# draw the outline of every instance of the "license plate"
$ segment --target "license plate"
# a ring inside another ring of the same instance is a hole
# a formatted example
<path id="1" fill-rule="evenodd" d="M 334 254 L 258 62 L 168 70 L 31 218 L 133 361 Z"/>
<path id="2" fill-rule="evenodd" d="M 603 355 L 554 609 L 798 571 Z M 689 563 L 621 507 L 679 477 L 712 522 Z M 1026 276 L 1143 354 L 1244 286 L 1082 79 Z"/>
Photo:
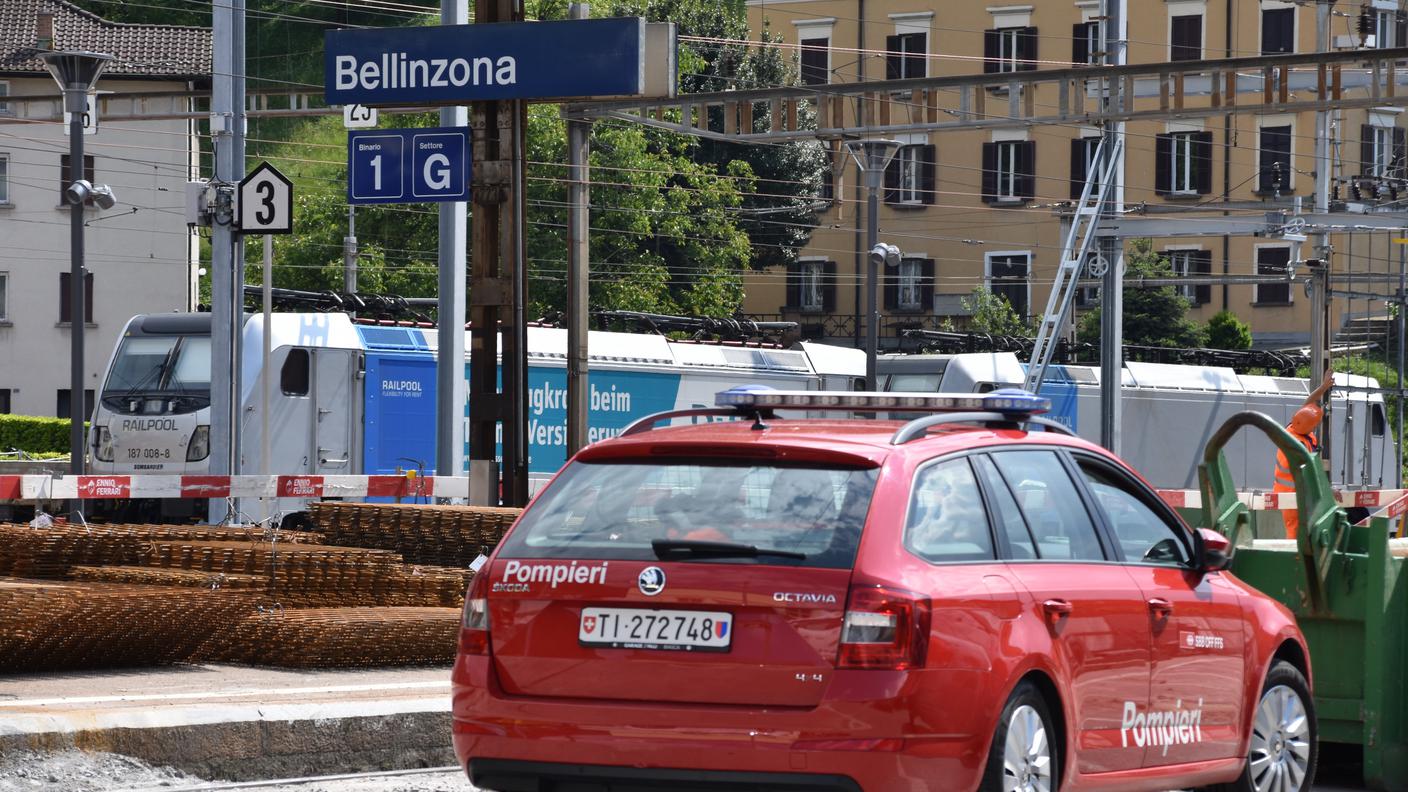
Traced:
<path id="1" fill-rule="evenodd" d="M 692 651 L 728 651 L 732 636 L 732 613 L 671 610 L 655 610 L 591 607 L 583 610 L 579 624 L 579 642 L 585 645 L 614 648 Z"/>

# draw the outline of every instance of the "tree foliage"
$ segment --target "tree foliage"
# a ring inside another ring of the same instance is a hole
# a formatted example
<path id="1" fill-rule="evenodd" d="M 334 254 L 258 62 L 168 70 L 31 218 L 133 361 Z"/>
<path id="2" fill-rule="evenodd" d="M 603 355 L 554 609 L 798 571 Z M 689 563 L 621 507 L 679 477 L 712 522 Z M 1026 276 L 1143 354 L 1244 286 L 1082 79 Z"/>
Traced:
<path id="1" fill-rule="evenodd" d="M 1028 335 L 1032 330 L 1022 319 L 1005 296 L 995 294 L 986 288 L 978 287 L 961 300 L 961 305 L 968 314 L 967 329 L 972 332 L 1017 336 Z"/>
<path id="2" fill-rule="evenodd" d="M 1184 348 L 1201 347 L 1206 343 L 1206 330 L 1186 315 L 1191 303 L 1172 286 L 1143 287 L 1136 284 L 1139 278 L 1165 278 L 1174 276 L 1167 258 L 1155 252 L 1150 239 L 1136 239 L 1131 241 L 1125 255 L 1126 264 L 1123 315 L 1123 340 L 1126 345 Z M 1082 316 L 1078 324 L 1077 339 L 1083 343 L 1099 345 L 1102 319 L 1100 310 L 1096 309 Z"/>
<path id="3" fill-rule="evenodd" d="M 1234 313 L 1225 310 L 1217 313 L 1209 321 L 1207 326 L 1208 346 L 1215 349 L 1238 350 L 1251 349 L 1253 338 L 1249 325 L 1238 318 Z"/>

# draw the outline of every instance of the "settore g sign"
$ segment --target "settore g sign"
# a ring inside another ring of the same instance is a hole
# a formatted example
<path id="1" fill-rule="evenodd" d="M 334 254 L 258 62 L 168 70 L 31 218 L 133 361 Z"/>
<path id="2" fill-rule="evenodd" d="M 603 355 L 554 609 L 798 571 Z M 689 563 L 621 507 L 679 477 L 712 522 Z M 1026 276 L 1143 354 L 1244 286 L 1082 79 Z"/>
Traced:
<path id="1" fill-rule="evenodd" d="M 348 132 L 348 159 L 349 165 L 348 202 L 355 204 L 468 201 L 470 197 L 469 129 L 443 126 L 439 128 L 353 130 Z"/>
<path id="2" fill-rule="evenodd" d="M 658 59 L 662 36 L 668 36 L 668 71 L 672 89 L 674 70 L 674 25 L 648 25 L 642 18 L 602 19 L 329 31 L 325 35 L 325 97 L 330 105 L 462 104 L 469 101 L 644 96 L 655 79 L 647 79 L 647 63 Z"/>

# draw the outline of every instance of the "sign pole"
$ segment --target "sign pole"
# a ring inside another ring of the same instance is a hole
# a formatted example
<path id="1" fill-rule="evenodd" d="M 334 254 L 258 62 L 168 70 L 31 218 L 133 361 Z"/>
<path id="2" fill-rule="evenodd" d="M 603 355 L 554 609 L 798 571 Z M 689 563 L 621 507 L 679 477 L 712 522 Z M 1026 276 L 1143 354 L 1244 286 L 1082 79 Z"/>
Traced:
<path id="1" fill-rule="evenodd" d="M 233 356 L 232 340 L 236 319 L 233 309 L 236 304 L 235 268 L 242 263 L 235 259 L 236 239 L 230 185 L 239 180 L 243 165 L 237 162 L 234 149 L 235 106 L 242 105 L 243 97 L 236 94 L 235 77 L 235 3 L 216 3 L 212 9 L 214 69 L 212 79 L 210 126 L 214 153 L 214 181 L 219 191 L 215 212 L 216 219 L 211 228 L 211 417 L 209 441 L 209 474 L 230 475 L 233 429 L 231 418 L 237 398 L 234 370 L 238 363 Z M 208 522 L 222 523 L 227 518 L 227 500 L 213 497 L 208 504 Z"/>
<path id="2" fill-rule="evenodd" d="M 464 474 L 465 414 L 467 402 L 465 372 L 465 355 L 467 208 L 465 202 L 447 202 L 439 204 L 438 265 L 438 337 L 436 413 L 436 475 L 459 476 Z M 468 24 L 468 0 L 442 0 L 441 25 Z M 440 111 L 440 126 L 464 128 L 469 124 L 466 107 L 447 107 Z"/>
<path id="3" fill-rule="evenodd" d="M 272 399 L 271 395 L 273 378 L 271 367 L 272 329 L 272 282 L 273 236 L 266 233 L 263 237 L 262 300 L 262 365 L 263 379 L 260 409 L 261 473 L 267 476 L 272 473 L 272 460 L 269 412 Z M 267 520 L 270 516 L 269 502 L 267 498 L 260 498 L 263 505 L 263 519 Z"/>

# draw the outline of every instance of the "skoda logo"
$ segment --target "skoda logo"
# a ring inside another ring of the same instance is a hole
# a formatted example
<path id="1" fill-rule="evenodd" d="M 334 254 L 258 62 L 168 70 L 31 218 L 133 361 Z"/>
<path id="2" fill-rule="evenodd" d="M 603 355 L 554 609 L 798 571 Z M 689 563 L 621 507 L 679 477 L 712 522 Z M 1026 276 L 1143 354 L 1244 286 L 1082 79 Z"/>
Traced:
<path id="1" fill-rule="evenodd" d="M 642 570 L 638 577 L 638 586 L 640 591 L 647 596 L 653 596 L 662 592 L 666 583 L 666 577 L 664 571 L 658 567 L 653 566 Z"/>

